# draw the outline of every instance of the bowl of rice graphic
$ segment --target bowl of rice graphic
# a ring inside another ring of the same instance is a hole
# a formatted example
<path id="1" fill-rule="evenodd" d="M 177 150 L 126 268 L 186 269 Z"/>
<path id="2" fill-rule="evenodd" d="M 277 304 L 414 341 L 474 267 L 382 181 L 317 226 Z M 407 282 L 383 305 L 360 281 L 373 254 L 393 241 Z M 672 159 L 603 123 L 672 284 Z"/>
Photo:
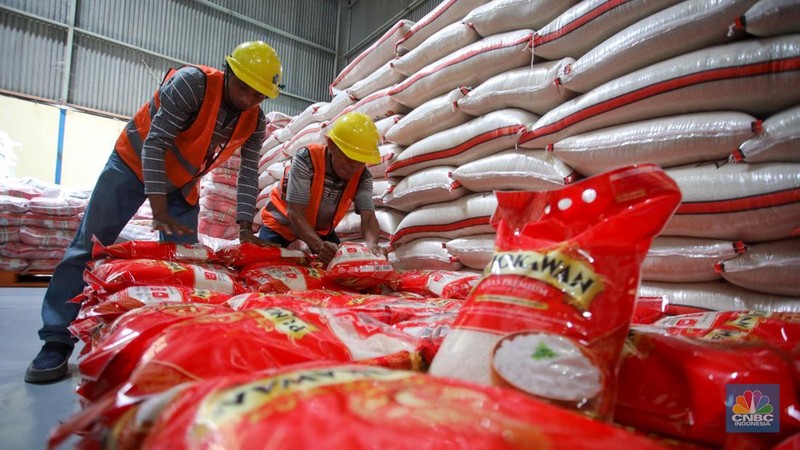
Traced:
<path id="1" fill-rule="evenodd" d="M 561 401 L 580 402 L 594 398 L 601 392 L 603 384 L 602 373 L 595 363 L 572 340 L 556 334 L 533 332 L 519 332 L 507 335 L 498 341 L 493 351 L 491 365 L 494 384 L 512 388 L 543 398 Z"/>

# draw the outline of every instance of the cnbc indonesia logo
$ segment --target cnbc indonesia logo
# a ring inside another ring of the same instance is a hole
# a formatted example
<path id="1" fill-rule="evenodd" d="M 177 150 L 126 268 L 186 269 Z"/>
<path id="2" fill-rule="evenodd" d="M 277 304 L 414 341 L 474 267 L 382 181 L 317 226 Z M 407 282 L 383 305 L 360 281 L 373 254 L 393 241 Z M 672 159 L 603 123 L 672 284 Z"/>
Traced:
<path id="1" fill-rule="evenodd" d="M 779 432 L 779 424 L 778 385 L 726 385 L 727 406 L 728 410 L 726 427 L 726 431 L 735 433 L 764 432 Z"/>

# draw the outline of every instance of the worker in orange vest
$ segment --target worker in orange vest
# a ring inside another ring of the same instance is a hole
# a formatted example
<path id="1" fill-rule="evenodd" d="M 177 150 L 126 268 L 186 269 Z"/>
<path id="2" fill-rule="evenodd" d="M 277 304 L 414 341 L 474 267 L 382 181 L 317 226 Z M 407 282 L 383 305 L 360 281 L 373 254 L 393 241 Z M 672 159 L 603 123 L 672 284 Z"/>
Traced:
<path id="1" fill-rule="evenodd" d="M 334 122 L 327 135 L 327 145 L 310 145 L 299 150 L 293 158 L 281 181 L 272 191 L 267 203 L 261 212 L 263 224 L 259 233 L 259 238 L 285 247 L 300 238 L 325 265 L 333 258 L 338 248 L 339 239 L 334 230 L 352 204 L 361 218 L 361 232 L 371 252 L 376 255 L 386 255 L 378 243 L 380 231 L 372 198 L 373 192 L 373 181 L 370 172 L 365 168 L 366 164 L 376 164 L 382 161 L 378 150 L 379 134 L 371 118 L 361 112 L 348 112 Z"/>
<path id="2" fill-rule="evenodd" d="M 76 234 L 63 259 L 56 268 L 43 301 L 42 314 L 43 327 L 38 332 L 45 344 L 26 371 L 25 381 L 32 383 L 50 382 L 64 377 L 68 371 L 68 361 L 76 341 L 67 328 L 79 313 L 80 304 L 67 302 L 82 292 L 85 285 L 83 273 L 91 256 L 93 235 L 104 245 L 112 245 L 145 200 L 149 200 L 153 215 L 153 229 L 159 231 L 162 240 L 196 244 L 199 207 L 198 183 L 201 177 L 229 158 L 239 148 L 241 159 L 238 179 L 237 220 L 240 227 L 240 241 L 267 245 L 253 234 L 252 226 L 258 189 L 258 162 L 260 149 L 266 135 L 266 117 L 259 107 L 265 98 L 277 98 L 283 69 L 275 50 L 263 41 L 253 41 L 240 44 L 226 58 L 225 71 L 193 64 L 168 72 L 152 99 L 143 105 L 124 128 L 96 184 Z"/>

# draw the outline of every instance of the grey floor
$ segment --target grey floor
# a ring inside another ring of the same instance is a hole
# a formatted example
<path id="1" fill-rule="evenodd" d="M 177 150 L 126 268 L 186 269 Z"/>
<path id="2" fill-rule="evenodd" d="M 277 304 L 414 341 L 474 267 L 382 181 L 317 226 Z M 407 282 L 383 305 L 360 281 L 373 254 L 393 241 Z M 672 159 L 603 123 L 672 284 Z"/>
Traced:
<path id="1" fill-rule="evenodd" d="M 10 450 L 44 449 L 51 429 L 61 421 L 70 417 L 80 409 L 75 389 L 79 378 L 76 365 L 78 346 L 70 361 L 70 376 L 60 381 L 45 385 L 34 385 L 23 382 L 25 369 L 41 347 L 36 331 L 41 327 L 40 309 L 44 288 L 6 288 L 0 288 L 0 448 Z M 74 440 L 65 444 L 60 448 L 70 448 Z"/>

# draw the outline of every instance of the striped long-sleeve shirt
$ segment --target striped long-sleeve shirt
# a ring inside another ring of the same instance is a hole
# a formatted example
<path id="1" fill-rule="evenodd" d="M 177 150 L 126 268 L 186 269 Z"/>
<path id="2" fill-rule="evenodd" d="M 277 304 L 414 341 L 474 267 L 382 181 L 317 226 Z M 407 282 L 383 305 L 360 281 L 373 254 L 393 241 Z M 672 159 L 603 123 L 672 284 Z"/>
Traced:
<path id="1" fill-rule="evenodd" d="M 166 151 L 174 146 L 175 137 L 190 126 L 201 106 L 206 89 L 206 78 L 204 73 L 196 67 L 185 67 L 178 70 L 161 88 L 159 92 L 160 107 L 152 118 L 150 131 L 143 144 L 142 159 L 145 194 L 166 194 L 168 187 L 166 179 L 164 158 Z M 266 119 L 263 112 L 259 111 L 258 123 L 255 131 L 240 149 L 241 160 L 238 178 L 237 210 L 236 221 L 252 221 L 255 213 L 255 206 L 258 193 L 258 162 L 260 148 L 266 137 Z M 228 141 L 238 120 L 240 112 L 230 107 L 223 101 L 220 107 L 212 139 L 208 149 L 205 149 L 207 160 L 211 159 Z"/>

